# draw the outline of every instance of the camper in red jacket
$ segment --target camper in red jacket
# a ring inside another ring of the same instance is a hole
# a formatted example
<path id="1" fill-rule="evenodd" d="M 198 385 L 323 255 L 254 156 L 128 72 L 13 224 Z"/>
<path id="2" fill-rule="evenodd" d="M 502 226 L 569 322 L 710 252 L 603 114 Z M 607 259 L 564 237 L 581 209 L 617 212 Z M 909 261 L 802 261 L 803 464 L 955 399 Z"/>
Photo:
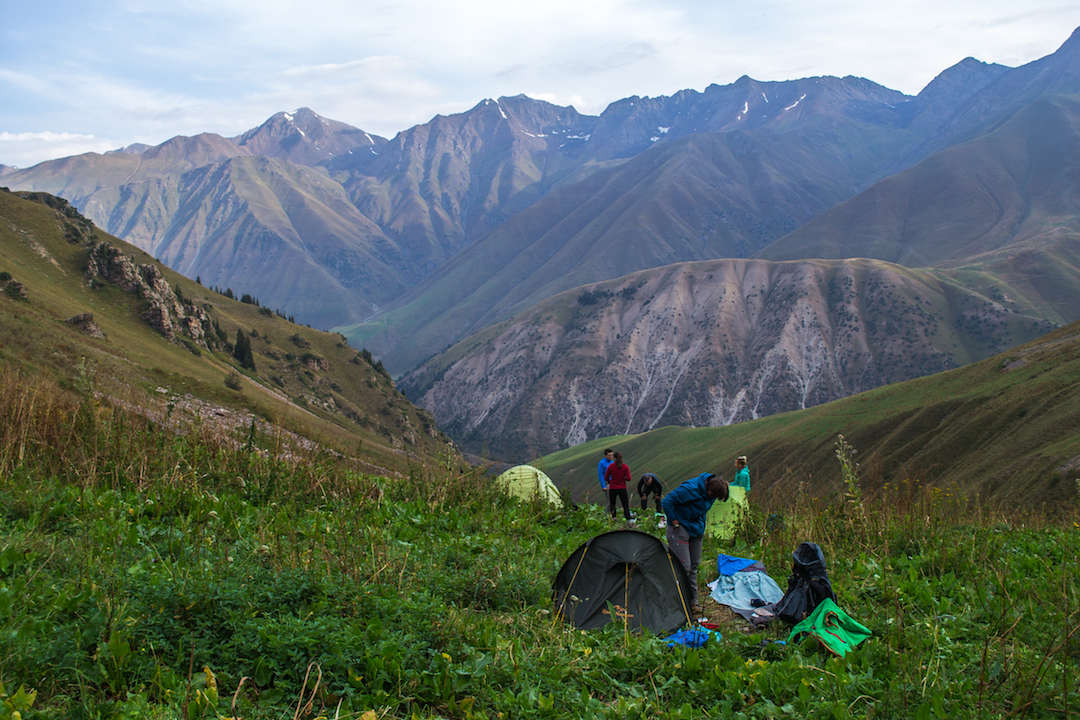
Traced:
<path id="1" fill-rule="evenodd" d="M 609 512 L 613 521 L 616 516 L 616 499 L 618 498 L 621 502 L 626 522 L 631 522 L 628 497 L 628 486 L 631 481 L 631 474 L 629 466 L 624 464 L 621 453 L 615 451 L 614 461 L 607 469 L 605 475 L 609 497 Z"/>

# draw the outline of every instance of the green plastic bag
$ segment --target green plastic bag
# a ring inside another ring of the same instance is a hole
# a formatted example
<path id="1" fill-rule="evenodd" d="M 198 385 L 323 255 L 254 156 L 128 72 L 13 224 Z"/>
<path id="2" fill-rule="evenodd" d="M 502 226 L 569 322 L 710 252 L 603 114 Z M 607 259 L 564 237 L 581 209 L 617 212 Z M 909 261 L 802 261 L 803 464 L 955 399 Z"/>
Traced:
<path id="1" fill-rule="evenodd" d="M 789 636 L 788 643 L 804 632 L 816 638 L 831 652 L 841 657 L 872 635 L 870 630 L 850 617 L 830 599 L 825 598 L 808 617 L 796 625 Z"/>

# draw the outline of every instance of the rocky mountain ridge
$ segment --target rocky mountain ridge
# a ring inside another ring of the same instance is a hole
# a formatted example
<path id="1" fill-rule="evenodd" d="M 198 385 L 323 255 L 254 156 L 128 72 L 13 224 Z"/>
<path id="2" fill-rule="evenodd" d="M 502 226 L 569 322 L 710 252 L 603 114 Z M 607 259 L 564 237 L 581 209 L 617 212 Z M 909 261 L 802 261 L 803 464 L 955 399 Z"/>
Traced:
<path id="1" fill-rule="evenodd" d="M 320 326 L 349 324 L 373 314 L 396 301 L 469 245 L 475 244 L 551 193 L 670 143 L 704 133 L 760 136 L 759 145 L 782 135 L 796 158 L 806 154 L 806 147 L 821 147 L 810 165 L 825 157 L 848 158 L 819 179 L 837 186 L 811 203 L 813 213 L 859 190 L 874 174 L 883 142 L 897 133 L 892 108 L 910 98 L 864 79 L 823 77 L 761 83 L 745 76 L 732 84 L 653 98 L 634 97 L 612 103 L 599 117 L 522 96 L 484 100 L 466 112 L 436 118 L 387 140 L 304 109 L 276 114 L 257 127 L 230 139 L 210 133 L 172 139 L 154 147 L 134 145 L 105 155 L 88 154 L 48 162 L 9 174 L 11 186 L 63 194 L 108 231 L 128 239 L 188 275 L 212 278 L 215 284 L 239 287 Z M 306 237 L 297 262 L 322 279 L 317 283 L 272 283 L 260 281 L 275 265 L 258 262 L 258 247 L 268 241 L 296 247 L 295 237 Z M 222 188 L 219 196 L 203 192 L 199 176 L 230 177 L 229 164 L 248 156 L 274 159 L 278 164 L 262 164 L 275 179 L 247 171 L 251 186 Z M 792 222 L 755 207 L 742 222 L 779 229 L 755 234 L 768 240 L 792 228 Z M 288 177 L 291 198 L 303 198 L 304 209 L 297 214 L 278 198 L 265 198 L 261 185 L 280 185 Z M 341 257 L 342 251 L 373 261 L 370 275 L 356 274 L 359 263 Z M 809 190 L 815 181 L 788 178 L 782 169 L 776 177 Z M 702 258 L 702 254 L 667 254 L 659 262 Z M 259 210 L 283 208 L 274 222 L 266 222 Z M 342 213 L 337 199 L 343 192 L 355 209 Z M 324 244 L 354 243 L 352 250 L 318 248 Z M 678 205 L 670 218 L 676 225 L 687 224 Z M 862 148 L 857 154 L 835 152 L 837 147 Z M 193 249 L 220 246 L 205 257 Z M 314 168 L 320 177 L 290 166 Z M 344 227 L 361 226 L 359 236 Z"/>
<path id="2" fill-rule="evenodd" d="M 1032 338 L 1054 327 L 1051 322 L 963 287 L 945 276 L 870 260 L 805 261 L 717 260 L 670 265 L 569 291 L 459 343 L 401 379 L 402 388 L 468 450 L 503 457 L 531 457 L 602 436 L 643 432 L 663 425 L 718 426 L 807 407 L 882 385 L 952 368 Z"/>

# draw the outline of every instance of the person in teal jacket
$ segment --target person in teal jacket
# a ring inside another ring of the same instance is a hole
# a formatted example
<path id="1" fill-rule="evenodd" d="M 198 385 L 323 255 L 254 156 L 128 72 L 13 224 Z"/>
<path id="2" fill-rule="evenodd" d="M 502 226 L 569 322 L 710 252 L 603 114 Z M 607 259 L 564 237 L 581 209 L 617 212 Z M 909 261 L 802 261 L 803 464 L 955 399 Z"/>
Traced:
<path id="1" fill-rule="evenodd" d="M 734 479 L 730 484 L 734 486 L 739 486 L 744 488 L 748 493 L 751 487 L 747 456 L 740 456 L 735 460 L 736 474 Z"/>
<path id="2" fill-rule="evenodd" d="M 666 495 L 660 502 L 667 520 L 666 535 L 669 548 L 687 571 L 691 589 L 688 609 L 697 606 L 697 571 L 700 561 L 707 514 L 715 500 L 728 501 L 728 485 L 714 473 L 703 473 L 698 476 L 685 481 Z"/>

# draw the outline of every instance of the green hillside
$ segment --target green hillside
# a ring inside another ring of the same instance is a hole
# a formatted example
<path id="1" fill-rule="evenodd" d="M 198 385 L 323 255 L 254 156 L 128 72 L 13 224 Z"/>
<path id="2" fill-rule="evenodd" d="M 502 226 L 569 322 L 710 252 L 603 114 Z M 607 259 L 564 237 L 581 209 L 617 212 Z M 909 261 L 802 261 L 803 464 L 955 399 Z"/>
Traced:
<path id="1" fill-rule="evenodd" d="M 1080 504 L 1080 322 L 1074 323 L 1031 343 L 965 367 L 877 389 L 820 406 L 720 428 L 663 428 L 638 435 L 595 440 L 542 458 L 538 463 L 560 487 L 569 489 L 576 498 L 598 496 L 595 466 L 601 450 L 609 445 L 621 451 L 636 474 L 653 471 L 670 484 L 708 470 L 730 478 L 735 456 L 749 455 L 756 499 L 768 507 L 783 507 L 810 497 L 829 498 L 842 489 L 836 472 L 831 472 L 836 436 L 842 433 L 858 451 L 867 491 L 878 492 L 888 484 L 923 484 L 961 495 L 979 496 L 996 504 L 1059 508 Z"/>
<path id="2" fill-rule="evenodd" d="M 0 264 L 5 292 L 0 294 L 0 366 L 6 371 L 51 378 L 70 388 L 91 387 L 109 405 L 136 409 L 151 418 L 180 425 L 196 424 L 216 433 L 246 437 L 253 429 L 278 437 L 277 443 L 298 450 L 310 447 L 312 441 L 359 459 L 372 471 L 395 474 L 448 454 L 448 444 L 427 415 L 413 407 L 393 386 L 382 367 L 346 344 L 343 337 L 296 325 L 236 289 L 241 303 L 172 272 L 139 250 L 96 229 L 62 200 L 39 193 L 35 202 L 5 191 L 0 192 Z M 87 278 L 89 258 L 116 263 L 105 271 L 121 276 L 126 269 L 153 284 L 156 301 L 99 276 Z M 251 351 L 245 368 L 236 349 L 241 330 Z"/>

